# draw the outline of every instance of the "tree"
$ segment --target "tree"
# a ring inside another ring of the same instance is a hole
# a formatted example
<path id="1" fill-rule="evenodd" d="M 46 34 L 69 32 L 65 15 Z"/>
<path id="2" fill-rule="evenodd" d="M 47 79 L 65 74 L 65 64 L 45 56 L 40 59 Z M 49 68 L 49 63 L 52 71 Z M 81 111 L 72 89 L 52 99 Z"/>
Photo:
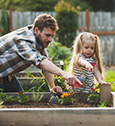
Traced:
<path id="1" fill-rule="evenodd" d="M 12 7 L 13 10 L 18 11 L 54 11 L 54 7 L 57 3 L 57 2 L 61 0 L 0 0 L 0 9 L 9 9 L 9 7 Z M 79 0 L 65 0 L 66 2 L 72 5 L 76 8 L 78 6 L 80 6 L 82 10 L 91 9 L 91 8 L 86 2 L 82 2 Z"/>
<path id="2" fill-rule="evenodd" d="M 55 4 L 60 0 L 51 0 L 53 1 L 49 0 L 12 0 L 14 1 L 10 0 L 1 0 L 0 3 L 0 9 L 9 9 L 10 5 L 11 6 L 13 10 L 18 11 L 54 11 L 54 8 Z"/>
<path id="3" fill-rule="evenodd" d="M 83 1 L 88 3 L 92 8 L 92 11 L 112 11 L 110 12 L 115 11 L 115 1 L 113 0 L 94 0 L 96 1 L 90 0 L 81 0 L 83 3 Z"/>

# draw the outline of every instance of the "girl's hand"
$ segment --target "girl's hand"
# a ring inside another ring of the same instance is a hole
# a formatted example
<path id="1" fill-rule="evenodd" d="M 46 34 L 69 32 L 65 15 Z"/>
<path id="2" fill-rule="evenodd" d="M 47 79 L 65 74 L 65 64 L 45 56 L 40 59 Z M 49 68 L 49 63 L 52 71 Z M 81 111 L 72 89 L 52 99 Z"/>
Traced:
<path id="1" fill-rule="evenodd" d="M 109 85 L 111 84 L 102 80 L 102 81 L 98 83 L 101 84 Z"/>
<path id="2" fill-rule="evenodd" d="M 86 69 L 90 72 L 92 72 L 94 70 L 93 66 L 89 63 L 88 62 L 85 66 Z"/>

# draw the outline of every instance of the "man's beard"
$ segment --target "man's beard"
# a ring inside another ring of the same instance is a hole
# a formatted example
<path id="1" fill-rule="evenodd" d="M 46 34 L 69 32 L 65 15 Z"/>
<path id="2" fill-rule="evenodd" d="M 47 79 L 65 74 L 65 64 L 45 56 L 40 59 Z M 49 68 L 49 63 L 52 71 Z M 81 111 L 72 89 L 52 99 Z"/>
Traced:
<path id="1" fill-rule="evenodd" d="M 43 43 L 42 43 L 40 38 L 41 38 L 40 34 L 37 38 L 36 36 L 37 45 L 39 43 L 43 48 Z"/>

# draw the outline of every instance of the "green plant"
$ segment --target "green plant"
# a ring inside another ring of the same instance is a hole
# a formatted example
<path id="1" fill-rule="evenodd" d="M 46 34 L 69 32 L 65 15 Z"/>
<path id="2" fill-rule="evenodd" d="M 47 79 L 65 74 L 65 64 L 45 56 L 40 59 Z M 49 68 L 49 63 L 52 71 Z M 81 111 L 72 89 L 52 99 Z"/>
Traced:
<path id="1" fill-rule="evenodd" d="M 0 100 L 6 102 L 12 102 L 13 101 L 12 96 L 9 96 L 5 93 L 3 93 L 3 89 L 0 89 Z"/>
<path id="2" fill-rule="evenodd" d="M 49 103 L 59 103 L 60 101 L 58 95 L 54 93 L 52 93 L 49 100 Z"/>
<path id="3" fill-rule="evenodd" d="M 101 103 L 96 106 L 101 107 L 107 107 L 107 101 L 102 102 L 102 101 L 99 102 Z"/>
<path id="4" fill-rule="evenodd" d="M 4 101 L 0 101 L 0 108 L 3 108 L 3 105 Z"/>
<path id="5" fill-rule="evenodd" d="M 87 99 L 87 101 L 88 101 L 93 104 L 97 105 L 99 103 L 100 95 L 96 93 L 97 94 L 90 94 Z"/>
<path id="6" fill-rule="evenodd" d="M 69 93 L 63 93 L 61 96 L 61 100 L 60 98 L 61 104 L 67 105 L 71 104 L 77 100 L 69 95 L 72 95 Z"/>
<path id="7" fill-rule="evenodd" d="M 36 102 L 40 102 L 43 96 L 43 95 L 42 91 L 40 94 L 39 92 L 41 88 L 44 84 L 44 82 L 37 90 L 37 92 L 34 91 L 35 88 L 33 88 L 32 96 L 31 96 L 33 101 Z"/>
<path id="8" fill-rule="evenodd" d="M 32 101 L 36 102 L 40 102 L 43 96 L 43 95 L 42 91 L 41 93 L 37 92 L 38 93 L 33 92 L 31 97 L 32 99 Z"/>
<path id="9" fill-rule="evenodd" d="M 54 17 L 58 20 L 57 21 L 60 29 L 61 27 L 61 30 L 58 30 L 56 33 L 56 35 L 55 40 L 56 40 L 62 43 L 62 45 L 64 45 L 68 47 L 71 47 L 74 39 L 75 39 L 77 27 L 78 27 L 77 20 L 79 10 L 70 4 L 66 2 L 63 0 L 59 1 L 58 2 L 55 6 L 54 9 L 56 12 L 56 16 Z"/>
<path id="10" fill-rule="evenodd" d="M 72 53 L 71 49 L 66 47 L 67 46 L 61 46 L 63 45 L 59 42 L 58 42 L 52 41 L 54 42 L 51 42 L 47 49 L 49 56 L 53 61 L 56 60 L 63 60 L 63 61 L 69 57 L 70 57 Z"/>
<path id="11" fill-rule="evenodd" d="M 16 97 L 16 101 L 21 104 L 25 103 L 29 101 L 29 97 L 24 94 L 24 92 L 20 91 L 19 93 L 18 91 L 18 96 Z"/>

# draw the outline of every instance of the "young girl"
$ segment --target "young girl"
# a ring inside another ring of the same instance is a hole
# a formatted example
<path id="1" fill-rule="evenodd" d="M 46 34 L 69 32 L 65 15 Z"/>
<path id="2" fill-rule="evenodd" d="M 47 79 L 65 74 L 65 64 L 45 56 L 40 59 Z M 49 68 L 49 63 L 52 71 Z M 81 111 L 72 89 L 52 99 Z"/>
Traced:
<path id="1" fill-rule="evenodd" d="M 71 74 L 76 76 L 83 84 L 82 87 L 81 87 L 76 90 L 80 90 L 83 89 L 84 91 L 88 91 L 92 89 L 90 88 L 94 88 L 94 77 L 95 77 L 99 84 L 110 84 L 108 83 L 103 81 L 102 72 L 102 67 L 100 54 L 99 47 L 99 40 L 98 36 L 88 32 L 84 32 L 80 34 L 79 34 L 75 41 L 74 45 L 73 46 L 73 53 L 70 64 L 70 70 Z"/>

